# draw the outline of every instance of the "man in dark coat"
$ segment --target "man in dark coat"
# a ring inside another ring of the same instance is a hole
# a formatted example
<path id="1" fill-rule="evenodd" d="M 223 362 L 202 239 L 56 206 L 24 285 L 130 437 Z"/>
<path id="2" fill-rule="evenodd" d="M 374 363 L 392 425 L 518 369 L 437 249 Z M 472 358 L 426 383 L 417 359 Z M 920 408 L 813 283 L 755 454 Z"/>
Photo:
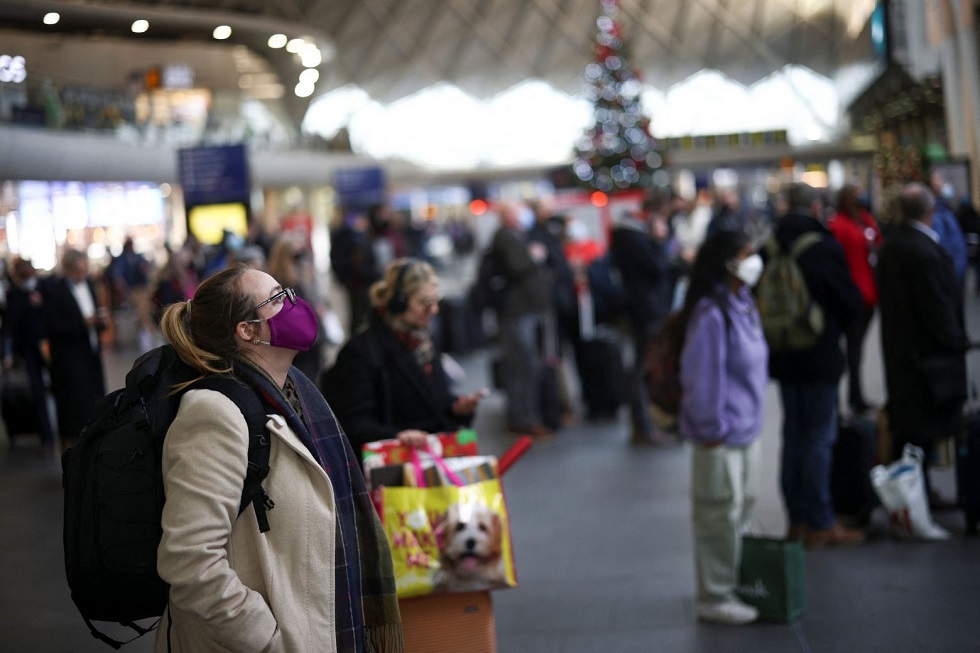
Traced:
<path id="1" fill-rule="evenodd" d="M 39 282 L 37 272 L 29 260 L 18 258 L 13 261 L 10 277 L 11 285 L 7 292 L 2 324 L 4 365 L 5 375 L 10 374 L 9 370 L 19 362 L 23 363 L 29 385 L 30 396 L 33 400 L 31 408 L 34 412 L 41 437 L 41 451 L 44 456 L 53 452 L 54 432 L 48 410 L 47 392 L 44 380 L 45 361 L 41 349 L 41 342 L 45 337 L 41 309 L 43 301 L 38 286 Z"/>
<path id="2" fill-rule="evenodd" d="M 613 265 L 619 270 L 628 299 L 627 310 L 632 331 L 634 359 L 631 377 L 630 402 L 632 430 L 632 443 L 637 444 L 663 444 L 669 441 L 656 430 L 649 412 L 649 401 L 642 362 L 648 343 L 669 312 L 672 291 L 670 261 L 664 244 L 668 236 L 666 209 L 666 199 L 659 195 L 654 195 L 647 199 L 641 213 L 622 215 L 611 233 L 610 255 Z"/>
<path id="3" fill-rule="evenodd" d="M 89 277 L 89 266 L 86 254 L 77 250 L 67 250 L 62 257 L 61 276 L 50 279 L 42 287 L 44 321 L 50 349 L 50 369 L 53 395 L 55 399 L 59 433 L 63 446 L 70 445 L 80 432 L 96 405 L 105 396 L 105 376 L 101 352 L 100 334 L 106 327 L 106 308 L 100 305 L 94 282 Z"/>
<path id="4" fill-rule="evenodd" d="M 837 521 L 831 500 L 830 483 L 832 452 L 837 435 L 838 409 L 838 388 L 845 366 L 840 342 L 842 333 L 857 315 L 862 305 L 862 297 L 850 274 L 841 246 L 820 220 L 824 206 L 816 190 L 804 183 L 792 184 L 788 192 L 789 212 L 777 222 L 774 237 L 782 250 L 789 251 L 798 238 L 807 233 L 819 233 L 820 240 L 803 251 L 796 259 L 812 300 L 821 307 L 824 317 L 824 328 L 814 345 L 804 349 L 772 349 L 770 353 L 770 374 L 779 384 L 783 409 L 781 487 L 790 522 L 789 537 L 796 539 L 803 538 L 809 547 L 855 544 L 864 539 L 861 532 L 842 527 Z"/>
<path id="5" fill-rule="evenodd" d="M 924 448 L 926 465 L 937 440 L 956 434 L 966 393 L 965 353 L 968 347 L 963 302 L 952 259 L 940 244 L 938 235 L 932 227 L 935 205 L 934 196 L 922 184 L 909 184 L 899 197 L 902 222 L 885 244 L 879 259 L 881 330 L 885 369 L 889 423 L 893 438 L 892 457 L 898 457 L 906 442 Z"/>

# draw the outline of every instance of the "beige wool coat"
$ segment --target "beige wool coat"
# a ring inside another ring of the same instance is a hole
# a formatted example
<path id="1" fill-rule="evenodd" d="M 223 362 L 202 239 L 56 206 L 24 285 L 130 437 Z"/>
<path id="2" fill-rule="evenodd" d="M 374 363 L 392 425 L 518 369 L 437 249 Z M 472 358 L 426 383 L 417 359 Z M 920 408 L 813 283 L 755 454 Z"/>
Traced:
<path id="1" fill-rule="evenodd" d="M 164 442 L 163 469 L 166 500 L 162 520 L 164 533 L 158 551 L 158 572 L 171 586 L 169 619 L 166 613 L 157 631 L 156 651 L 170 650 L 184 652 L 336 652 L 334 578 L 336 515 L 333 488 L 325 472 L 280 415 L 270 415 L 267 426 L 271 434 L 270 472 L 263 485 L 276 507 L 266 513 L 272 530 L 261 534 L 252 506 L 237 517 L 247 465 L 248 434 L 246 420 L 234 402 L 218 391 L 197 389 L 186 392 Z"/>

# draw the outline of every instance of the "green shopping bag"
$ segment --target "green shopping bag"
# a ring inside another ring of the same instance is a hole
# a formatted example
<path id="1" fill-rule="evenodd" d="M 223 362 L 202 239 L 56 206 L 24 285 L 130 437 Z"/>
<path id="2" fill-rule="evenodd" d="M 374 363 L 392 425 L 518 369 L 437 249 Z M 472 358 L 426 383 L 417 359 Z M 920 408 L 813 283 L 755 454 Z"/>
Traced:
<path id="1" fill-rule="evenodd" d="M 746 536 L 742 539 L 742 557 L 737 595 L 744 602 L 757 608 L 763 620 L 785 622 L 792 621 L 802 616 L 805 610 L 805 553 L 802 541 Z"/>

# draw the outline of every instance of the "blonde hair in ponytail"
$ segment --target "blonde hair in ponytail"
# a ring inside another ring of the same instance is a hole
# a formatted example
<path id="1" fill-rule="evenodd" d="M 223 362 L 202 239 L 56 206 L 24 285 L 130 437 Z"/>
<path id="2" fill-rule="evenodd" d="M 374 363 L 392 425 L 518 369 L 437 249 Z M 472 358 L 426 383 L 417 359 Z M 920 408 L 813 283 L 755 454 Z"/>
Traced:
<path id="1" fill-rule="evenodd" d="M 203 282 L 196 292 L 193 300 L 172 304 L 165 309 L 161 318 L 161 331 L 183 362 L 200 372 L 199 377 L 177 387 L 175 392 L 209 374 L 230 374 L 233 369 L 233 361 L 238 351 L 238 344 L 235 338 L 235 330 L 239 322 L 253 318 L 254 312 L 254 302 L 241 283 L 242 276 L 251 269 L 243 265 L 236 265 L 213 275 Z"/>

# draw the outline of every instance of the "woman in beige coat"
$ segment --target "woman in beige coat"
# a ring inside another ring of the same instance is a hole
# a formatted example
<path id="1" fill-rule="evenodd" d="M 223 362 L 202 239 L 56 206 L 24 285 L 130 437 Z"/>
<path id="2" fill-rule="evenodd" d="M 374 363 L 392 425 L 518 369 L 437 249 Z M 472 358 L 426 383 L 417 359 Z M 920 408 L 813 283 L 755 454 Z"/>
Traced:
<path id="1" fill-rule="evenodd" d="M 202 373 L 232 375 L 254 389 L 268 415 L 266 426 L 271 437 L 270 470 L 262 485 L 276 506 L 265 513 L 270 529 L 262 533 L 253 506 L 238 513 L 248 461 L 248 428 L 242 412 L 231 399 L 216 390 L 191 388 L 185 393 L 164 444 L 163 469 L 166 496 L 158 561 L 159 575 L 171 585 L 169 604 L 157 634 L 157 651 L 288 651 L 345 652 L 402 651 L 401 632 L 390 554 L 381 526 L 367 494 L 357 461 L 329 407 L 313 384 L 290 365 L 297 351 L 310 348 L 317 334 L 317 318 L 309 305 L 266 273 L 238 266 L 213 275 L 199 287 L 193 300 L 169 306 L 160 327 L 183 361 Z"/>

